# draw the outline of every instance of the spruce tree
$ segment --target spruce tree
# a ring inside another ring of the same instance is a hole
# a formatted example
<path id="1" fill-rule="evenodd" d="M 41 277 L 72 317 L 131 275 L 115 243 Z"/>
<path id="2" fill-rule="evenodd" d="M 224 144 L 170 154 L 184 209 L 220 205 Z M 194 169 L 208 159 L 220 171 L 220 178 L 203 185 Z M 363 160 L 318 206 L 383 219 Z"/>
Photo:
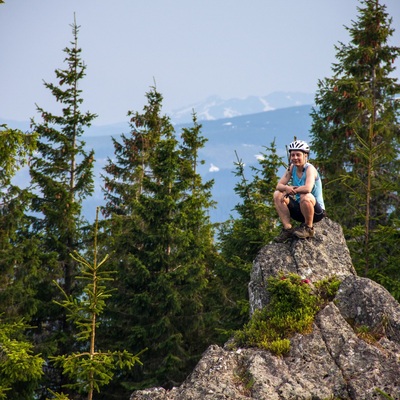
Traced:
<path id="1" fill-rule="evenodd" d="M 0 128 L 0 190 L 1 196 L 0 219 L 0 341 L 1 357 L 0 380 L 0 398 L 21 399 L 33 398 L 36 389 L 43 373 L 42 368 L 44 360 L 36 354 L 33 344 L 25 335 L 25 331 L 30 328 L 24 321 L 28 321 L 38 308 L 35 299 L 35 282 L 38 275 L 37 264 L 37 255 L 38 241 L 33 237 L 30 231 L 30 219 L 28 212 L 32 195 L 28 187 L 21 188 L 15 184 L 16 174 L 24 167 L 35 148 L 36 140 L 36 134 L 27 134 L 3 125 Z"/>
<path id="2" fill-rule="evenodd" d="M 324 180 L 324 196 L 326 200 L 328 215 L 339 222 L 344 228 L 356 267 L 360 273 L 376 278 L 380 275 L 392 274 L 391 279 L 399 279 L 399 275 L 394 273 L 389 260 L 393 255 L 393 244 L 397 239 L 397 232 L 386 229 L 398 225 L 399 181 L 400 165 L 398 157 L 400 140 L 398 120 L 400 104 L 396 97 L 400 92 L 400 88 L 396 78 L 390 76 L 394 69 L 394 60 L 400 55 L 400 48 L 388 45 L 388 41 L 393 33 L 391 26 L 392 20 L 385 11 L 385 7 L 376 0 L 363 0 L 359 9 L 358 19 L 348 30 L 351 40 L 347 45 L 340 43 L 337 47 L 337 62 L 332 66 L 333 76 L 320 81 L 316 99 L 316 106 L 312 113 L 312 144 L 316 157 L 316 161 Z"/>
<path id="3" fill-rule="evenodd" d="M 26 134 L 18 130 L 9 128 L 3 124 L 0 128 L 0 189 L 1 197 L 0 220 L 0 313 L 5 319 L 16 320 L 23 318 L 29 318 L 34 312 L 36 305 L 33 300 L 32 283 L 35 279 L 37 262 L 35 262 L 35 255 L 37 251 L 37 242 L 30 232 L 30 218 L 28 214 L 32 195 L 28 187 L 21 188 L 15 184 L 15 176 L 27 163 L 35 148 L 36 134 Z"/>
<path id="4" fill-rule="evenodd" d="M 266 149 L 266 153 L 260 153 L 258 160 L 259 166 L 253 166 L 249 168 L 252 173 L 252 177 L 246 177 L 246 170 L 244 164 L 237 154 L 236 170 L 235 174 L 238 178 L 238 182 L 234 188 L 235 192 L 240 198 L 240 202 L 234 208 L 237 214 L 220 226 L 218 238 L 221 256 L 217 273 L 222 285 L 226 299 L 224 303 L 225 310 L 224 317 L 224 329 L 233 330 L 241 328 L 248 319 L 249 314 L 248 301 L 248 285 L 250 273 L 254 259 L 261 247 L 270 241 L 275 234 L 278 221 L 272 198 L 278 181 L 278 170 L 284 165 L 282 160 L 277 154 L 274 140 Z"/>
<path id="5" fill-rule="evenodd" d="M 71 325 L 66 320 L 65 313 L 52 302 L 59 297 L 59 293 L 52 280 L 59 282 L 67 295 L 73 294 L 79 296 L 79 289 L 75 279 L 79 265 L 69 254 L 82 249 L 83 229 L 85 222 L 82 217 L 82 201 L 93 192 L 93 170 L 94 152 L 85 150 L 85 143 L 82 139 L 85 127 L 89 127 L 96 114 L 81 112 L 82 92 L 79 85 L 85 74 L 86 66 L 81 58 L 81 50 L 78 46 L 79 26 L 75 22 L 71 25 L 73 38 L 71 46 L 64 49 L 66 67 L 55 71 L 57 83 L 43 83 L 61 106 L 60 114 L 55 114 L 37 106 L 37 110 L 43 120 L 39 123 L 32 119 L 32 127 L 39 135 L 37 151 L 30 164 L 30 172 L 35 194 L 32 205 L 35 218 L 33 225 L 33 231 L 40 240 L 41 262 L 39 267 L 42 275 L 37 284 L 37 301 L 39 305 L 31 324 L 38 327 L 35 336 L 45 356 L 63 354 L 71 350 L 73 342 L 70 336 Z M 57 391 L 57 381 L 54 387 Z"/>
<path id="6" fill-rule="evenodd" d="M 33 347 L 32 343 L 27 342 L 23 332 L 29 327 L 24 324 L 22 320 L 11 323 L 3 320 L 0 316 L 0 340 L 1 356 L 0 379 L 0 399 L 24 400 L 34 398 L 34 390 L 37 386 L 39 380 L 43 374 L 43 369 L 44 359 L 39 355 L 34 353 Z"/>
<path id="7" fill-rule="evenodd" d="M 147 94 L 148 103 L 142 113 L 130 112 L 130 136 L 122 135 L 122 143 L 114 139 L 115 161 L 110 159 L 105 169 L 105 196 L 108 202 L 103 211 L 108 218 L 109 232 L 106 238 L 108 245 L 115 255 L 113 268 L 118 271 L 115 281 L 117 291 L 110 300 L 112 309 L 109 318 L 109 341 L 116 346 L 126 346 L 128 351 L 135 353 L 144 348 L 148 348 L 141 358 L 144 366 L 135 370 L 133 375 L 120 376 L 126 389 L 157 385 L 168 387 L 180 383 L 186 376 L 206 346 L 207 328 L 204 299 L 209 271 L 208 266 L 214 254 L 212 228 L 207 215 L 208 208 L 212 205 L 210 190 L 212 182 L 203 184 L 197 171 L 199 150 L 205 141 L 200 134 L 200 127 L 194 120 L 194 127 L 183 131 L 181 141 L 177 138 L 169 117 L 161 115 L 162 95 L 153 87 Z"/>
<path id="8" fill-rule="evenodd" d="M 95 392 L 99 393 L 102 387 L 110 382 L 113 378 L 115 371 L 122 368 L 131 368 L 136 363 L 140 363 L 138 356 L 125 351 L 103 351 L 98 348 L 97 341 L 97 330 L 101 315 L 105 310 L 106 302 L 112 295 L 106 283 L 112 280 L 112 271 L 104 271 L 104 265 L 110 257 L 107 253 L 101 261 L 98 260 L 99 252 L 97 243 L 98 233 L 98 224 L 99 206 L 96 210 L 96 218 L 93 239 L 93 253 L 89 260 L 78 253 L 71 255 L 82 267 L 79 279 L 85 282 L 82 295 L 78 298 L 67 295 L 58 282 L 54 282 L 64 296 L 63 302 L 55 302 L 67 310 L 67 318 L 74 323 L 77 329 L 76 340 L 82 344 L 81 351 L 53 357 L 52 361 L 63 368 L 63 373 L 73 381 L 66 386 L 78 393 L 86 395 L 87 400 L 93 400 Z M 65 400 L 69 397 L 62 393 L 53 393 L 57 399 Z"/>

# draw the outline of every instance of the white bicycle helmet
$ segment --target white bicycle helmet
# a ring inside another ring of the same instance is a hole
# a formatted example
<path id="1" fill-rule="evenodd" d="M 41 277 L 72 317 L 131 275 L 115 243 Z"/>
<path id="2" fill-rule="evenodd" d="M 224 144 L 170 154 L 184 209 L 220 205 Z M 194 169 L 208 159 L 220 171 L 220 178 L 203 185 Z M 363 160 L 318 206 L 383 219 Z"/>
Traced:
<path id="1" fill-rule="evenodd" d="M 294 142 L 290 143 L 288 150 L 290 152 L 295 150 L 297 151 L 301 151 L 308 154 L 310 152 L 310 148 L 308 144 L 304 141 L 300 140 L 295 140 Z"/>

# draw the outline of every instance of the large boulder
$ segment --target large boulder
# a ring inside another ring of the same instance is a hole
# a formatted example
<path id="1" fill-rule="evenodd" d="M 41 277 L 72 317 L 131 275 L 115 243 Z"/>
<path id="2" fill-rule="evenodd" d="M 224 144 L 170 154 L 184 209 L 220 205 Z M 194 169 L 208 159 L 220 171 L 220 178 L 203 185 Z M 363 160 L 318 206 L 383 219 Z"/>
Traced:
<path id="1" fill-rule="evenodd" d="M 350 275 L 356 275 L 346 243 L 341 226 L 325 217 L 322 221 L 314 225 L 315 234 L 313 239 L 301 240 L 294 239 L 286 243 L 268 245 L 263 247 L 255 259 L 251 273 L 249 287 L 250 311 L 252 314 L 256 308 L 261 308 L 268 303 L 267 293 L 265 289 L 268 277 L 272 276 L 276 276 L 280 273 L 293 273 L 298 275 L 305 279 L 316 281 L 335 276 L 340 279 Z"/>
<path id="2" fill-rule="evenodd" d="M 155 388 L 134 392 L 130 400 L 222 400 L 263 399 L 267 400 L 350 399 L 360 400 L 379 399 L 400 399 L 400 305 L 387 290 L 369 279 L 358 277 L 354 270 L 342 231 L 339 225 L 327 218 L 316 225 L 314 239 L 298 240 L 283 244 L 269 243 L 259 253 L 254 263 L 249 286 L 251 310 L 263 307 L 268 303 L 265 287 L 268 277 L 282 273 L 295 273 L 310 280 L 315 281 L 335 276 L 342 280 L 338 292 L 334 300 L 330 302 L 316 315 L 311 334 L 297 334 L 292 337 L 290 353 L 280 358 L 267 351 L 255 348 L 240 348 L 231 350 L 229 346 L 222 347 L 213 345 L 208 348 L 195 368 L 182 385 L 169 391 L 162 388 Z"/>

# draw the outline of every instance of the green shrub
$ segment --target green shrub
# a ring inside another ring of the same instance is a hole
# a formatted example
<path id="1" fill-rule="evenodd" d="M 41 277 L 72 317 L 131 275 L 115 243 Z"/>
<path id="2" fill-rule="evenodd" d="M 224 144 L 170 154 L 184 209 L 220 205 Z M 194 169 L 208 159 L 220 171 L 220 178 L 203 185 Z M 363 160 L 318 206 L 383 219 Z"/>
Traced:
<path id="1" fill-rule="evenodd" d="M 339 288 L 341 281 L 335 276 L 333 276 L 322 280 L 315 283 L 315 288 L 317 289 L 319 297 L 323 300 L 328 301 L 332 301 L 336 295 Z"/>
<path id="2" fill-rule="evenodd" d="M 267 350 L 271 351 L 274 355 L 281 356 L 288 353 L 290 350 L 290 340 L 288 339 L 279 339 L 269 343 Z"/>
<path id="3" fill-rule="evenodd" d="M 316 283 L 315 288 L 308 279 L 303 279 L 295 274 L 281 275 L 277 277 L 270 277 L 267 282 L 267 289 L 269 296 L 269 303 L 267 307 L 255 311 L 251 319 L 242 330 L 236 332 L 234 338 L 236 345 L 244 347 L 258 347 L 269 351 L 278 356 L 286 354 L 290 351 L 290 337 L 297 333 L 307 333 L 311 332 L 313 322 L 316 314 L 327 301 L 334 298 L 340 283 L 335 277 Z"/>
<path id="4" fill-rule="evenodd" d="M 284 338 L 296 332 L 304 332 L 310 329 L 315 315 L 318 310 L 318 299 L 314 294 L 309 280 L 303 279 L 299 276 L 294 274 L 290 274 L 286 276 L 284 274 L 277 277 L 270 277 L 267 282 L 267 290 L 269 294 L 270 301 L 268 306 L 269 312 L 270 324 L 276 331 L 284 333 Z"/>

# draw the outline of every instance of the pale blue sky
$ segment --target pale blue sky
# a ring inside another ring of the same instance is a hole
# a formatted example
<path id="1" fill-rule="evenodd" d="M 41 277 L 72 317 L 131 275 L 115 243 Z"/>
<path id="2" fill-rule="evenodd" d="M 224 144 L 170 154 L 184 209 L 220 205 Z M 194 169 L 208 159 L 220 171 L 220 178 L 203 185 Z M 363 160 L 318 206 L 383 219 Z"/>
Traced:
<path id="1" fill-rule="evenodd" d="M 351 21 L 356 19 L 359 0 L 124 0 L 7 0 L 0 7 L 0 118 L 22 121 L 37 116 L 35 103 L 50 111 L 54 108 L 54 99 L 43 85 L 43 81 L 55 82 L 54 70 L 65 67 L 63 49 L 69 45 L 72 38 L 71 28 L 74 12 L 80 26 L 79 43 L 87 69 L 82 85 L 84 102 L 81 109 L 99 114 L 95 124 L 101 124 L 126 121 L 127 110 L 141 111 L 146 102 L 145 95 L 155 78 L 158 90 L 164 95 L 164 112 L 169 112 L 216 95 L 226 99 L 254 95 L 264 96 L 275 91 L 295 91 L 315 93 L 318 80 L 331 75 L 331 67 L 335 59 L 334 45 L 341 41 L 348 43 L 348 36 L 344 26 L 351 26 Z M 392 45 L 400 46 L 400 0 L 381 0 L 393 18 L 393 26 L 396 30 Z M 400 78 L 400 63 L 397 59 L 395 76 Z"/>

